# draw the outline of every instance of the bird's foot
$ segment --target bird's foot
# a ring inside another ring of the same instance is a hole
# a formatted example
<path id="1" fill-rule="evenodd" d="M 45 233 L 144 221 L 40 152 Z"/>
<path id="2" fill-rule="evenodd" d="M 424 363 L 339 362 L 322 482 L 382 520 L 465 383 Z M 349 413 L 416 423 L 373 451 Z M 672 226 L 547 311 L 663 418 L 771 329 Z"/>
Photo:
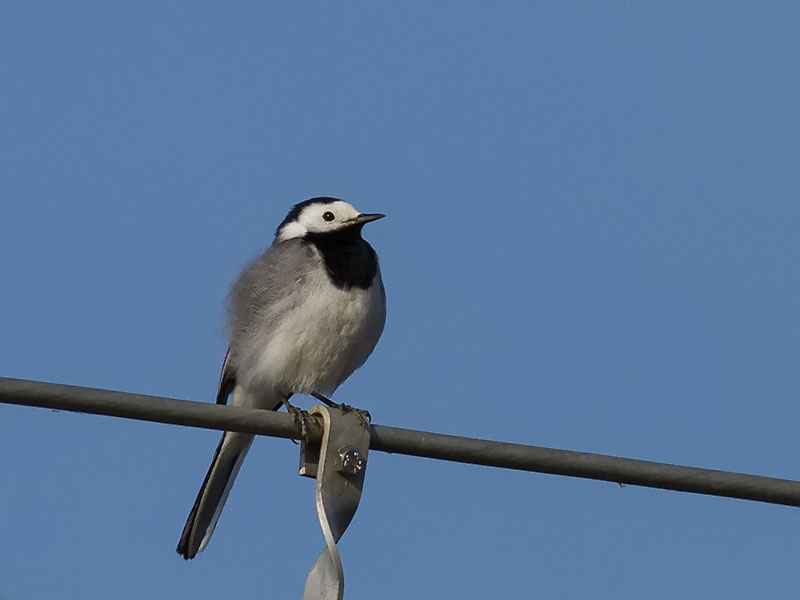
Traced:
<path id="1" fill-rule="evenodd" d="M 370 428 L 371 422 L 371 416 L 369 411 L 363 409 L 353 408 L 351 410 L 355 411 L 358 416 L 362 426 L 366 429 Z"/>
<path id="2" fill-rule="evenodd" d="M 286 408 L 288 413 L 291 415 L 295 425 L 299 425 L 301 431 L 300 435 L 302 440 L 308 440 L 308 422 L 313 419 L 309 413 L 289 403 L 288 398 L 282 401 L 283 404 Z"/>

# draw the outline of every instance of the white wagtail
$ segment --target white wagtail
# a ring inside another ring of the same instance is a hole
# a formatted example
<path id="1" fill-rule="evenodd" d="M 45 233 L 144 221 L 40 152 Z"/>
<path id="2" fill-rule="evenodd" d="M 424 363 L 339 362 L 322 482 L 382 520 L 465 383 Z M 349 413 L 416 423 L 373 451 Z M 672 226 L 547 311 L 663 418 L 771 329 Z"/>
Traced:
<path id="1" fill-rule="evenodd" d="M 376 253 L 361 236 L 362 226 L 385 215 L 360 213 L 349 203 L 334 198 L 320 197 L 304 201 L 294 206 L 277 229 L 274 241 L 265 253 L 247 267 L 232 288 L 229 300 L 230 345 L 223 365 L 216 402 L 225 404 L 230 394 L 234 406 L 278 410 L 294 394 L 311 394 L 323 401 L 369 357 L 382 333 L 385 320 L 385 294 Z M 229 492 L 254 436 L 235 432 L 224 432 L 183 531 L 176 551 L 188 560 L 205 548 L 213 532 Z"/>

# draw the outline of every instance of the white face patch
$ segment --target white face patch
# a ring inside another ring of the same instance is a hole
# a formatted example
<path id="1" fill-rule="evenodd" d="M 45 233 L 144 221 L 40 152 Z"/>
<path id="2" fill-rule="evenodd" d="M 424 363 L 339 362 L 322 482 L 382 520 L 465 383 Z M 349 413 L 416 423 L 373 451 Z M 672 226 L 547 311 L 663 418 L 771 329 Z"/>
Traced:
<path id="1" fill-rule="evenodd" d="M 361 214 L 353 206 L 346 202 L 338 200 L 330 203 L 315 203 L 305 207 L 295 220 L 284 225 L 279 231 L 277 237 L 279 241 L 302 237 L 309 233 L 323 233 L 337 230 L 348 225 L 348 222 Z"/>

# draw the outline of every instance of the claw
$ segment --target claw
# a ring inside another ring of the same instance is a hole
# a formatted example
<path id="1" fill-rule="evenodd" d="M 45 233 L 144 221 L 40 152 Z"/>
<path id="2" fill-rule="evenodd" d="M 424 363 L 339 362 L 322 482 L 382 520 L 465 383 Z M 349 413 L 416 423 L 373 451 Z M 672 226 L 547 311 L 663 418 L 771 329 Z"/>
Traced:
<path id="1" fill-rule="evenodd" d="M 362 426 L 366 429 L 370 428 L 371 422 L 371 416 L 368 410 L 361 409 L 357 409 L 351 409 L 356 411 Z"/>
<path id="2" fill-rule="evenodd" d="M 295 425 L 299 425 L 301 432 L 301 440 L 307 440 L 308 436 L 308 423 L 312 418 L 307 411 L 301 409 L 289 403 L 288 398 L 282 401 L 288 412 L 291 415 Z"/>

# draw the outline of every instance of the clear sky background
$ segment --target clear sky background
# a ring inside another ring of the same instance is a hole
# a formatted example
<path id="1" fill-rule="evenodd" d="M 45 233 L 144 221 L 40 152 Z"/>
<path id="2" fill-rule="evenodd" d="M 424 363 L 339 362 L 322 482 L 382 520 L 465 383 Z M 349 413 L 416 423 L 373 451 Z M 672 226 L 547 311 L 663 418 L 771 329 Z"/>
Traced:
<path id="1" fill-rule="evenodd" d="M 335 399 L 367 408 L 380 424 L 800 479 L 800 236 L 800 10 L 795 2 L 232 3 L 5 3 L 0 14 L 0 375 L 213 402 L 225 348 L 224 300 L 240 268 L 269 245 L 275 228 L 292 204 L 315 195 L 341 196 L 361 210 L 389 215 L 364 231 L 380 254 L 389 299 L 387 328 L 372 358 L 338 392 Z M 729 598 L 797 598 L 800 512 L 787 507 L 372 453 L 361 508 L 341 544 L 348 598 Z M 296 598 L 323 542 L 314 511 L 313 482 L 296 476 L 298 447 L 284 440 L 256 440 L 208 549 L 188 564 L 173 549 L 219 438 L 216 432 L 3 405 L 0 409 L 0 596 L 3 600 L 187 598 Z"/>

